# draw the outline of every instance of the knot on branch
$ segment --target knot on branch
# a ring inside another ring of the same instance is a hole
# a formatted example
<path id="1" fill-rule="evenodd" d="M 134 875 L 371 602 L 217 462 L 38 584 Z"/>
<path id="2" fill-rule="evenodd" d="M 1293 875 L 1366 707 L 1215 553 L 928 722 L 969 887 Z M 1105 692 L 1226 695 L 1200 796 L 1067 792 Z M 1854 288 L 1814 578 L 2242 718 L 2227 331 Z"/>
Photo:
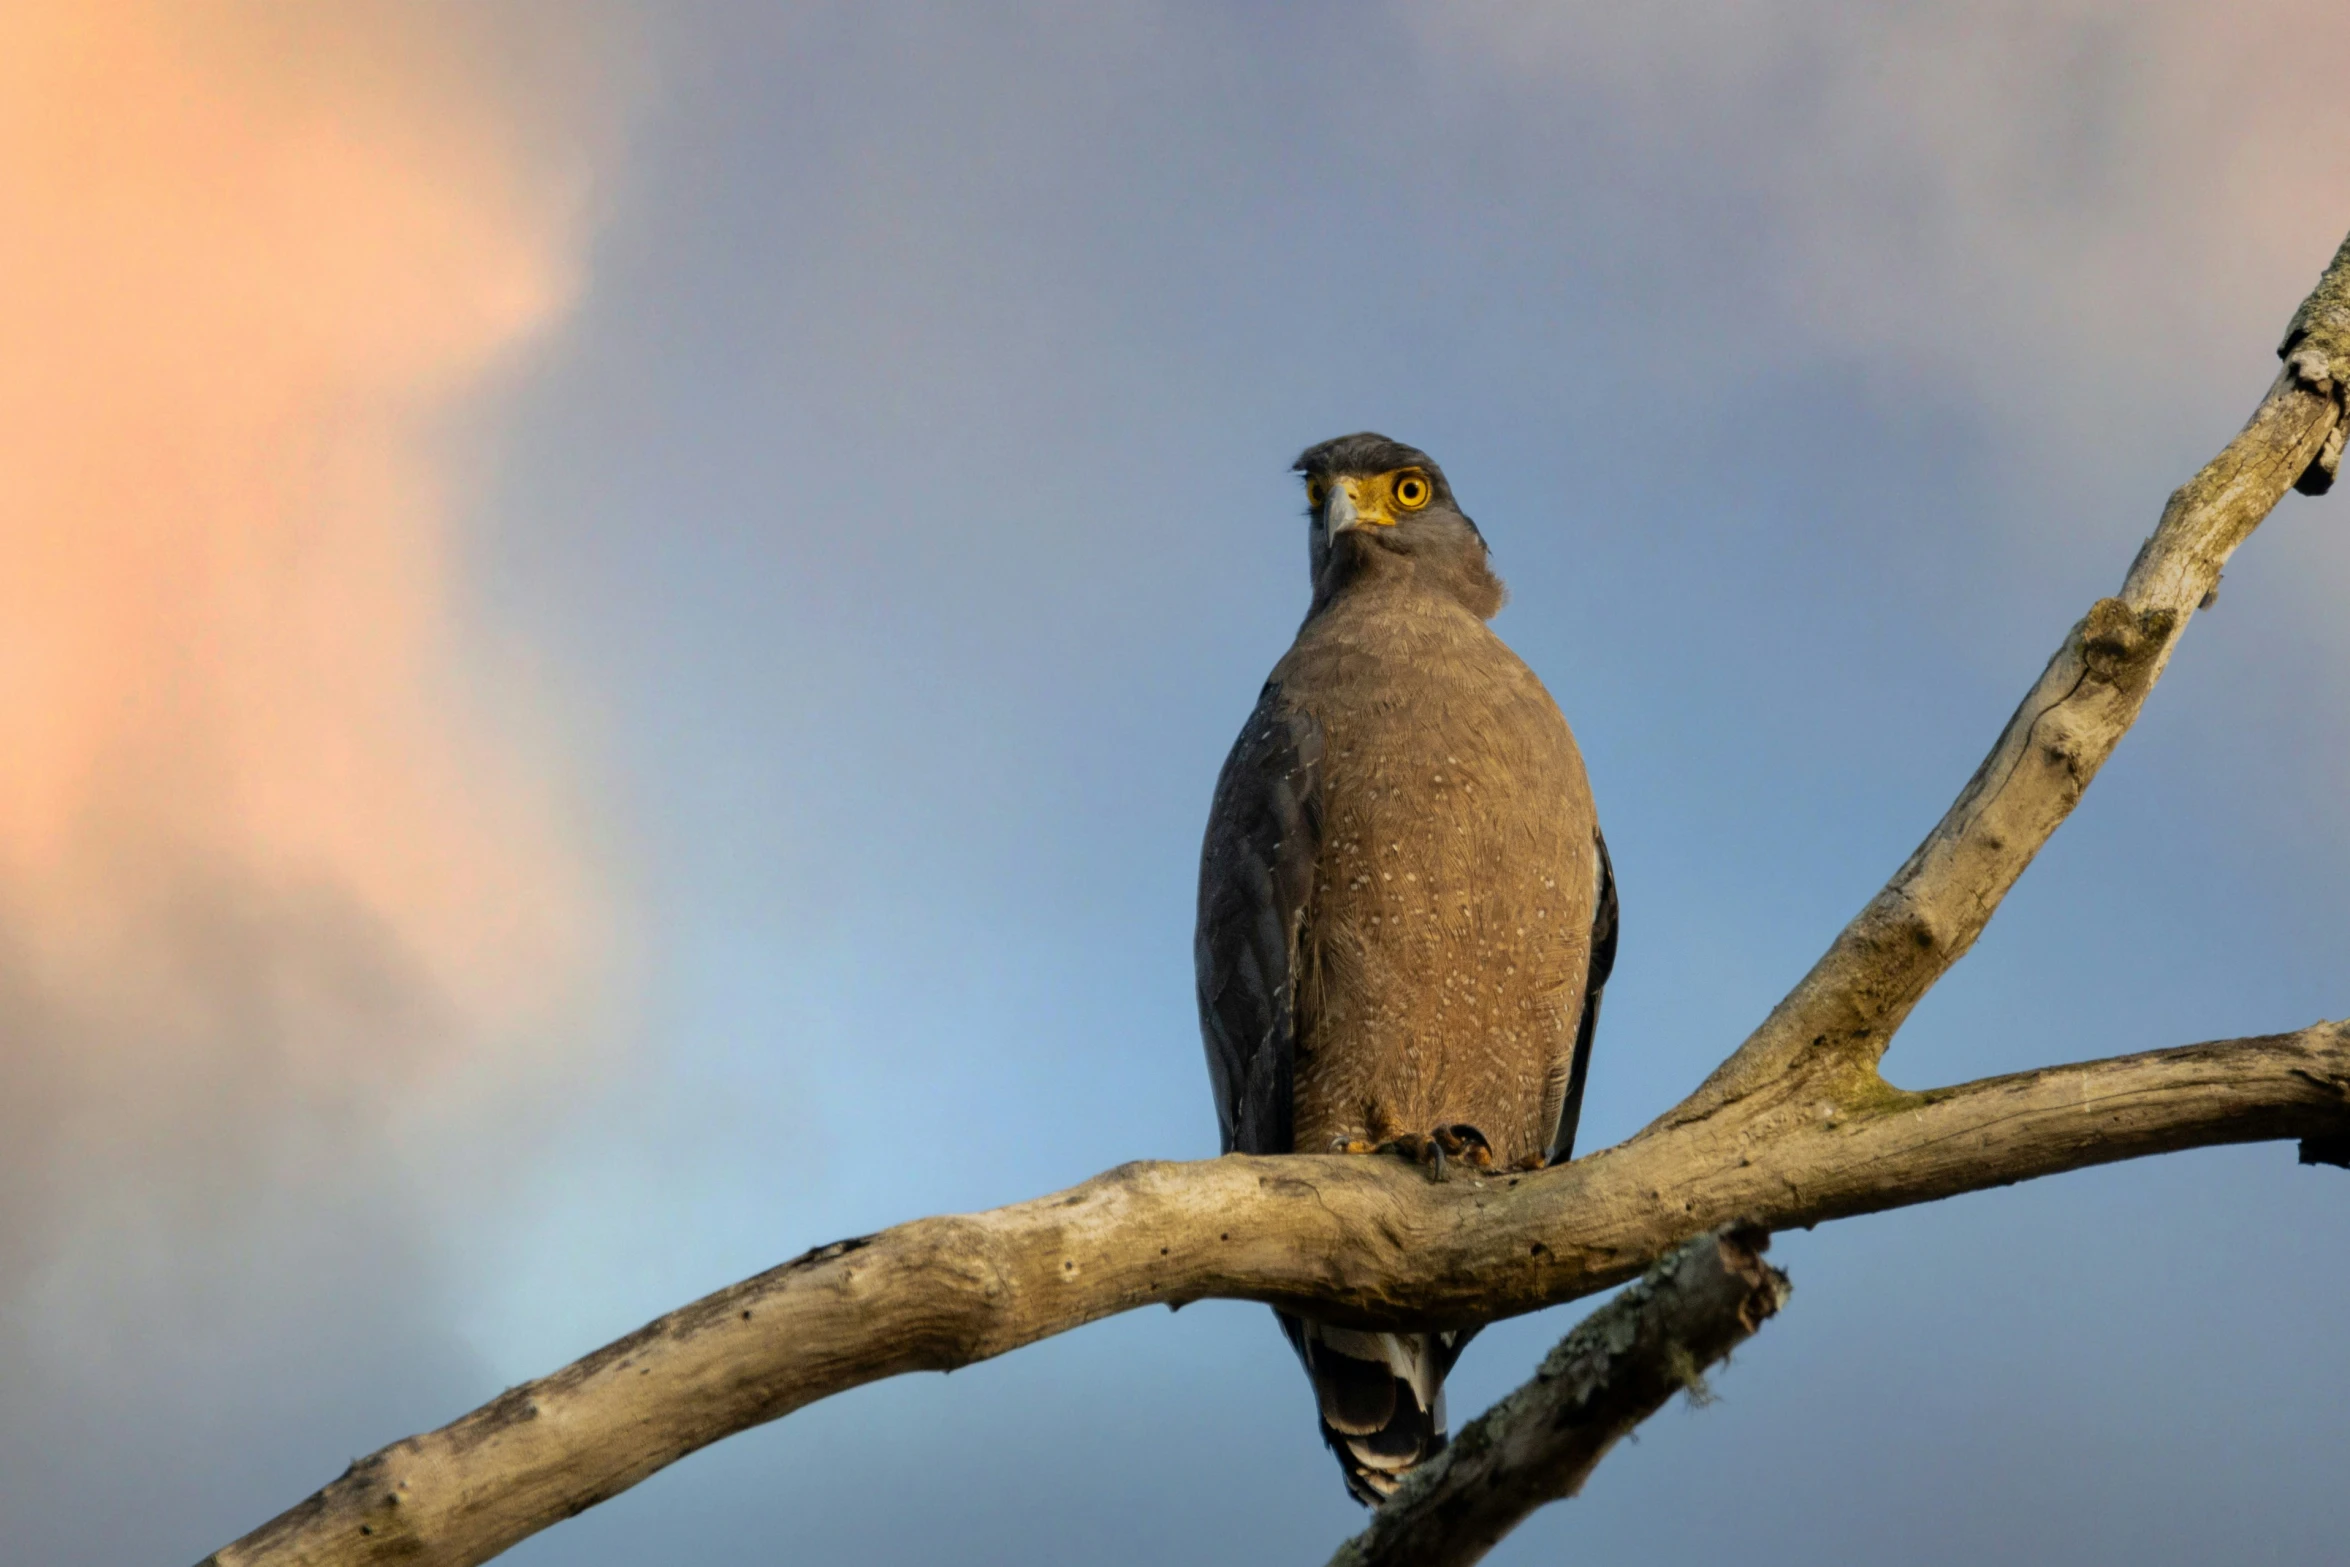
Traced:
<path id="1" fill-rule="evenodd" d="M 2335 422 L 2324 444 L 2294 485 L 2299 492 L 2313 496 L 2327 493 L 2339 469 L 2350 430 L 2350 240 L 2346 240 L 2317 286 L 2293 318 L 2278 352 L 2299 384 L 2317 395 L 2330 397 L 2335 407 Z"/>
<path id="2" fill-rule="evenodd" d="M 2350 430 L 2350 343 L 2330 349 L 2312 341 L 2299 347 L 2287 360 L 2288 369 L 2302 389 L 2332 401 L 2335 416 L 2330 431 L 2294 487 L 2298 492 L 2316 497 L 2328 492 L 2339 470 Z M 2350 340 L 2350 328 L 2336 334 Z"/>
<path id="3" fill-rule="evenodd" d="M 2136 612 L 2119 599 L 2108 597 L 2094 603 L 2078 628 L 2082 660 L 2092 674 L 2109 685 L 2123 685 L 2152 667 L 2175 629 L 2177 613 L 2162 606 Z"/>

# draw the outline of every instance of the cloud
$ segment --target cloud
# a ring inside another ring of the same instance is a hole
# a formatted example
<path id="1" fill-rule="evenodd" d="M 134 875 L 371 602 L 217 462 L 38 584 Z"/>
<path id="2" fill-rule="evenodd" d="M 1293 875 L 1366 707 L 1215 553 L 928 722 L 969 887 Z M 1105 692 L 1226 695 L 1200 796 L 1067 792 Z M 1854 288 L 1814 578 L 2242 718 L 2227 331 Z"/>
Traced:
<path id="1" fill-rule="evenodd" d="M 1520 103 L 1575 109 L 1579 125 L 1618 148 L 1707 171 L 1759 215 L 1752 265 L 1772 271 L 1787 302 L 1826 336 L 1866 353 L 1893 353 L 1999 391 L 2001 405 L 2040 418 L 2081 397 L 2133 400 L 2140 385 L 2174 401 L 2182 372 L 2226 375 L 2271 338 L 2339 241 L 2350 202 L 2350 123 L 2340 113 L 2339 63 L 2350 48 L 2350 12 L 2321 0 L 2252 0 L 2236 6 L 2103 0 L 1854 7 L 1799 0 L 1716 0 L 1662 10 L 1501 0 L 1474 7 L 1414 8 L 1407 13 L 1432 58 L 1513 88 Z M 2220 401 L 2242 403 L 2242 376 L 2228 376 Z M 2019 364 L 2041 373 L 2036 386 L 2017 386 Z"/>
<path id="2" fill-rule="evenodd" d="M 529 1079 L 589 994 L 611 911 L 559 750 L 533 728 L 525 663 L 469 630 L 459 526 L 469 496 L 457 425 L 578 297 L 584 163 L 557 92 L 519 89 L 491 27 L 456 7 L 60 0 L 0 9 L 0 488 L 0 1304 L 0 1365 L 15 1368 L 9 1424 L 29 1429 L 26 1387 L 135 1375 L 164 1310 L 182 1332 L 207 1288 L 230 1317 L 311 1263 L 337 1278 L 365 1235 L 397 1272 L 407 1218 L 377 1188 L 417 1128 Z M 338 1227 L 344 1239 L 311 1258 L 288 1254 Z"/>

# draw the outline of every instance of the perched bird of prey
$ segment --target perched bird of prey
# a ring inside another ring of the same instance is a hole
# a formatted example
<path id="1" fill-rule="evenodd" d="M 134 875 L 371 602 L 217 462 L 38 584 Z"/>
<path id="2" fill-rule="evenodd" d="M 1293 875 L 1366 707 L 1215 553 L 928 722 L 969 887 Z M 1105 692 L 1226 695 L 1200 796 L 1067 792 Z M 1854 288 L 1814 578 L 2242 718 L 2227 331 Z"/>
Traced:
<path id="1" fill-rule="evenodd" d="M 1275 667 L 1221 772 L 1204 841 L 1195 950 L 1200 1015 L 1225 1152 L 1402 1152 L 1434 1166 L 1533 1168 L 1570 1155 L 1603 985 L 1614 959 L 1617 900 L 1579 749 L 1550 694 L 1486 624 L 1504 601 L 1484 540 L 1427 454 L 1374 433 L 1327 440 L 1298 457 L 1310 514 L 1311 606 L 1291 648 Z M 1322 1430 L 1356 1499 L 1373 1506 L 1446 1441 L 1441 1383 L 1473 1329 L 1370 1333 L 1276 1312 L 1314 1385 Z"/>

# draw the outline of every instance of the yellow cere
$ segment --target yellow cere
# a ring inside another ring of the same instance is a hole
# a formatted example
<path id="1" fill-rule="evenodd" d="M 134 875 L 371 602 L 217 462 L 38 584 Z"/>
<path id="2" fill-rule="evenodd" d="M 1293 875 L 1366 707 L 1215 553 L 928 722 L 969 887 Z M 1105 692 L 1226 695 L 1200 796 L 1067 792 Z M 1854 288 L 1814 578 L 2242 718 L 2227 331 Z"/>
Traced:
<path id="1" fill-rule="evenodd" d="M 1335 481 L 1351 501 L 1358 524 L 1393 527 L 1399 522 L 1396 512 L 1422 510 L 1433 498 L 1433 484 L 1424 471 L 1416 468 L 1405 468 L 1370 477 L 1342 476 Z M 1327 482 L 1317 478 L 1308 480 L 1307 495 L 1310 506 L 1319 510 L 1329 495 Z"/>

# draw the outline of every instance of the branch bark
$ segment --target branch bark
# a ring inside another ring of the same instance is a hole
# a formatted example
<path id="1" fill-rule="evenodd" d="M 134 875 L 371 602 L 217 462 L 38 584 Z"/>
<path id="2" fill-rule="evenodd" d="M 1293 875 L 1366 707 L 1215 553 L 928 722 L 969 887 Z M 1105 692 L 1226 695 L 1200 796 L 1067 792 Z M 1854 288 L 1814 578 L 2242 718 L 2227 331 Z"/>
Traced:
<path id="1" fill-rule="evenodd" d="M 1542 1505 L 1575 1495 L 1606 1452 L 1679 1392 L 1701 1393 L 1703 1372 L 1726 1357 L 1784 1304 L 1791 1290 L 1785 1274 L 1761 1261 L 1768 1234 L 1734 1223 L 1683 1243 L 1616 1299 L 1584 1320 L 1546 1356 L 1535 1377 L 1469 1424 L 1442 1454 L 1414 1471 L 1363 1532 L 1332 1556 L 1330 1567 L 1469 1567 Z"/>
<path id="2" fill-rule="evenodd" d="M 1690 1234 L 1742 1218 L 1773 1230 L 1892 1208 L 2109 1161 L 2197 1146 L 2291 1137 L 2324 1138 L 2350 1130 L 2350 1024 L 2322 1024 L 2293 1034 L 2220 1042 L 1986 1079 L 1949 1090 L 1812 1104 L 1807 1121 L 1764 1142 L 1743 1142 L 1717 1118 L 1645 1135 L 1550 1173 L 1433 1183 L 1400 1161 L 1332 1156 L 1243 1157 L 1123 1166 L 1065 1192 L 977 1215 L 929 1218 L 822 1248 L 686 1307 L 437 1431 L 393 1443 L 292 1510 L 208 1559 L 213 1567 L 376 1562 L 471 1564 L 614 1494 L 707 1443 L 867 1382 L 911 1371 L 955 1369 L 1127 1309 L 1214 1297 L 1255 1299 L 1366 1327 L 1489 1320 L 1558 1304 L 1618 1284 Z"/>
<path id="3" fill-rule="evenodd" d="M 2236 439 L 2173 495 L 2114 598 L 2100 599 L 2071 630 L 1944 818 L 1758 1029 L 1659 1125 L 1703 1117 L 1758 1091 L 1804 1094 L 1821 1078 L 1871 1079 L 1892 1036 L 1934 983 L 1972 947 L 2005 896 L 2073 808 L 2137 716 L 2198 608 L 2216 590 L 2224 564 L 2287 492 L 2340 460 L 2350 373 L 2350 238 L 2300 309 L 2280 350 L 2285 366 Z"/>
<path id="4" fill-rule="evenodd" d="M 2236 440 L 2174 495 L 2120 589 L 2076 625 L 1945 818 L 1760 1028 L 1683 1103 L 1628 1142 L 1552 1172 L 1431 1185 L 1389 1161 L 1301 1156 L 1125 1166 L 1061 1194 L 975 1216 L 926 1219 L 818 1250 L 672 1314 L 443 1428 L 386 1447 L 298 1506 L 207 1559 L 212 1566 L 477 1563 L 719 1438 L 884 1375 L 961 1366 L 1124 1309 L 1217 1296 L 1261 1300 L 1368 1327 L 1477 1322 L 1541 1308 L 1621 1282 L 1694 1233 L 1741 1218 L 1775 1229 L 1911 1204 L 2103 1162 L 2213 1144 L 2300 1137 L 2305 1158 L 2334 1159 L 2350 1146 L 2350 1024 L 2026 1072 L 1918 1094 L 1893 1088 L 1876 1068 L 1894 1032 L 1930 986 L 1965 952 L 2132 723 L 2223 564 L 2290 486 L 2320 487 L 2341 454 L 2350 366 L 2350 241 L 2287 331 L 2284 370 Z"/>

